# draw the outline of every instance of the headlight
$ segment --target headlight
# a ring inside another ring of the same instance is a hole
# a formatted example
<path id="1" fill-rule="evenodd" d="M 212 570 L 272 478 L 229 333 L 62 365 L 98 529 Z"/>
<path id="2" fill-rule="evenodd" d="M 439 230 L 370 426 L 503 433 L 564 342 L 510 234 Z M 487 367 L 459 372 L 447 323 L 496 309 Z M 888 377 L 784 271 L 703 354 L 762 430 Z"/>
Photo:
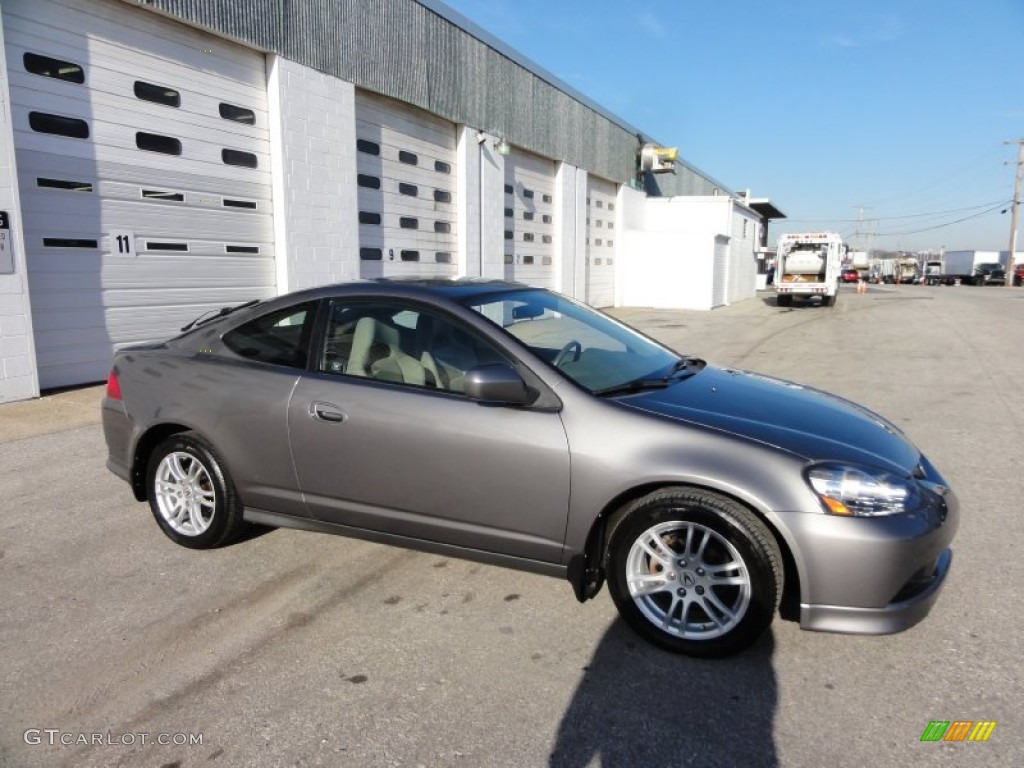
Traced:
<path id="1" fill-rule="evenodd" d="M 836 464 L 823 464 L 810 468 L 807 473 L 807 480 L 831 514 L 847 516 L 883 516 L 903 513 L 915 509 L 919 502 L 919 491 L 916 483 L 887 472 L 866 467 Z"/>

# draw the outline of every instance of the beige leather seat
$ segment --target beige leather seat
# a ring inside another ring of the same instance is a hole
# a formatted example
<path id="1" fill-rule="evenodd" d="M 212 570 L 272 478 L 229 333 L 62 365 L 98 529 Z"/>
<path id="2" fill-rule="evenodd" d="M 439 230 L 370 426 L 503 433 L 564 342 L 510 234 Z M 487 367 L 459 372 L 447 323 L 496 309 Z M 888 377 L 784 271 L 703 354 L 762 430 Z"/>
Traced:
<path id="1" fill-rule="evenodd" d="M 352 347 L 346 371 L 348 375 L 362 376 L 382 380 L 424 386 L 427 382 L 427 368 L 419 361 L 402 350 L 400 344 L 400 335 L 397 329 L 370 317 L 363 317 L 356 324 L 352 342 Z"/>
<path id="2" fill-rule="evenodd" d="M 433 377 L 437 387 L 454 392 L 462 392 L 465 371 L 478 364 L 476 356 L 471 347 L 457 340 L 452 324 L 423 312 L 418 318 L 416 330 L 417 349 L 421 351 L 419 360 Z"/>

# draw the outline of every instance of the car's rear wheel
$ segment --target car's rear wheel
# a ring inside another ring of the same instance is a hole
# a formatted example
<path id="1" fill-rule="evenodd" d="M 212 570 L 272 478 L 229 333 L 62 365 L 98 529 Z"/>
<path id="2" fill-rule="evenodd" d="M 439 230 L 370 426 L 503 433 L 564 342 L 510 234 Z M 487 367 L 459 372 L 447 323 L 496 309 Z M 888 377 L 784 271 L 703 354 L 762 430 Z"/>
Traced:
<path id="1" fill-rule="evenodd" d="M 777 295 L 777 306 L 783 307 L 787 307 L 792 305 L 792 296 L 784 294 Z"/>
<path id="2" fill-rule="evenodd" d="M 195 549 L 207 549 L 224 545 L 236 538 L 247 527 L 242 517 L 242 507 L 227 470 L 211 445 L 193 432 L 174 434 L 159 444 L 150 457 L 147 468 L 147 493 L 151 509 L 157 522 L 168 537 L 180 545 Z"/>
<path id="3" fill-rule="evenodd" d="M 777 543 L 764 523 L 749 510 L 725 496 L 697 489 L 677 488 L 658 491 L 633 502 L 613 524 L 607 554 L 606 568 L 610 592 L 623 619 L 641 636 L 670 651 L 698 657 L 723 657 L 740 651 L 754 643 L 769 626 L 779 602 L 783 578 L 782 561 Z"/>

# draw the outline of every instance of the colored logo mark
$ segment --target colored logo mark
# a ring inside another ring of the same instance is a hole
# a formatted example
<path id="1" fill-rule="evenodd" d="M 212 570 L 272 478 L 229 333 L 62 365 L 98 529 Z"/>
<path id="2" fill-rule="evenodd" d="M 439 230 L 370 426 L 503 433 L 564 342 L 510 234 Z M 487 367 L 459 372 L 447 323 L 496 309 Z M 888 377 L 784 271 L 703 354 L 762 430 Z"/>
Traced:
<path id="1" fill-rule="evenodd" d="M 932 742 L 943 741 L 952 742 L 975 741 L 988 741 L 996 725 L 996 721 L 930 721 L 919 740 Z"/>

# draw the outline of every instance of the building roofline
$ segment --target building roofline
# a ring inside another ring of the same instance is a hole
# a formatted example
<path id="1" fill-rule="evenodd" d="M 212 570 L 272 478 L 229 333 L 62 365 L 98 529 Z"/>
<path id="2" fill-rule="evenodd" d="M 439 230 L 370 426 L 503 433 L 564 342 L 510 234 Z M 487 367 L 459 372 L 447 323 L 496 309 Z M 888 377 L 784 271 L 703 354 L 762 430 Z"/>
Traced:
<path id="1" fill-rule="evenodd" d="M 633 134 L 655 143 L 653 139 L 627 121 L 591 99 L 526 56 L 439 0 L 415 0 L 422 6 L 457 26 L 486 45 L 548 83 L 553 87 L 566 93 L 595 112 Z"/>

